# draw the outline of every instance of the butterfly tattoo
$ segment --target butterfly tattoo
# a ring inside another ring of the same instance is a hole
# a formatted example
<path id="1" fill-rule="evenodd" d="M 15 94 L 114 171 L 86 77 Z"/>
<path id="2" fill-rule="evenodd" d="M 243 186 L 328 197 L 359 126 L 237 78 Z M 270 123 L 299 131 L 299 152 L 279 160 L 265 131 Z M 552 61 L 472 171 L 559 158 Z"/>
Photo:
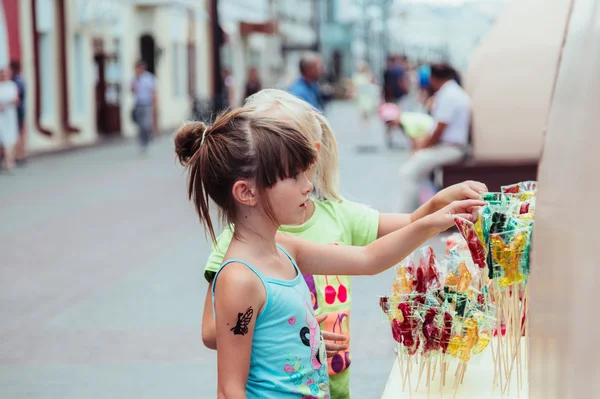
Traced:
<path id="1" fill-rule="evenodd" d="M 253 310 L 250 306 L 245 313 L 238 313 L 236 325 L 230 330 L 236 335 L 244 335 L 248 333 L 248 326 L 250 322 L 253 315 Z"/>

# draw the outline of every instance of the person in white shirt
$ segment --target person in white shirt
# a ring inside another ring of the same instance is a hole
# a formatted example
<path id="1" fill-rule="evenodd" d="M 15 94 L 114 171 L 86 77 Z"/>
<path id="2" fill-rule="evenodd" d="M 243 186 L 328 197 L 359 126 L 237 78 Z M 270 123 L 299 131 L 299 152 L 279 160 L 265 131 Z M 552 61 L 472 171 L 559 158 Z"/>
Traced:
<path id="1" fill-rule="evenodd" d="M 458 162 L 465 157 L 468 149 L 469 132 L 471 113 L 470 98 L 454 79 L 456 72 L 449 65 L 433 65 L 431 69 L 430 84 L 435 93 L 435 102 L 432 112 L 435 123 L 433 130 L 424 139 L 415 141 L 414 152 L 400 168 L 400 175 L 405 185 L 402 189 L 407 192 L 405 197 L 408 202 L 402 206 L 407 209 L 415 208 L 421 182 L 429 176 L 434 169 L 441 166 Z"/>

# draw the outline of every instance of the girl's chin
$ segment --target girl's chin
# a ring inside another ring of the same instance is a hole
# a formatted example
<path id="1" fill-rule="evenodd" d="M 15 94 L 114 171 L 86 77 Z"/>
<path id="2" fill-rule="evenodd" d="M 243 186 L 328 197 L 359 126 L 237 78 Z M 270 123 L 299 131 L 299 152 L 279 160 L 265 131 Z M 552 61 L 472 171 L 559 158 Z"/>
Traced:
<path id="1" fill-rule="evenodd" d="M 306 220 L 307 212 L 306 210 L 302 210 L 295 218 L 287 218 L 280 224 L 285 225 L 298 225 L 303 224 Z"/>

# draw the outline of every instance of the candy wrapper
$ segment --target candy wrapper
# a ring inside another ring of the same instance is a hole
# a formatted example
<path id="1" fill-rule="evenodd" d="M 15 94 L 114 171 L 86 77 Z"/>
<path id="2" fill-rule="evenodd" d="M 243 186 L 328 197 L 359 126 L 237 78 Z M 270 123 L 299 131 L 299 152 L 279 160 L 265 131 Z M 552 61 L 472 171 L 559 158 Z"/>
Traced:
<path id="1" fill-rule="evenodd" d="M 379 306 L 388 318 L 399 359 L 402 363 L 403 370 L 409 370 L 412 364 L 420 364 L 419 381 L 424 368 L 427 367 L 427 380 L 432 367 L 434 374 L 439 364 L 440 381 L 445 378 L 450 362 L 458 361 L 463 366 L 487 347 L 494 331 L 496 309 L 489 303 L 490 297 L 486 286 L 481 286 L 481 270 L 473 261 L 462 237 L 453 237 L 456 241 L 452 247 L 447 250 L 448 256 L 439 263 L 431 247 L 424 247 L 414 252 L 397 267 L 390 295 L 379 298 Z M 410 382 L 410 372 L 403 373 L 402 378 Z M 420 359 L 414 362 L 417 355 Z M 457 379 L 463 379 L 460 374 Z"/>
<path id="2" fill-rule="evenodd" d="M 529 272 L 529 264 L 528 256 L 524 257 L 528 250 L 528 245 L 531 235 L 531 228 L 524 228 L 522 229 L 490 234 L 490 255 L 492 259 L 493 277 L 497 279 L 500 287 L 507 287 L 519 284 L 524 281 Z"/>
<path id="3" fill-rule="evenodd" d="M 525 181 L 509 185 L 503 186 L 501 188 L 502 193 L 518 194 L 525 191 L 531 191 L 535 192 L 537 189 L 537 181 Z"/>
<path id="4" fill-rule="evenodd" d="M 455 216 L 454 221 L 460 232 L 465 239 L 473 260 L 476 265 L 481 269 L 486 269 L 486 254 L 484 245 L 480 240 L 473 223 L 461 217 Z"/>

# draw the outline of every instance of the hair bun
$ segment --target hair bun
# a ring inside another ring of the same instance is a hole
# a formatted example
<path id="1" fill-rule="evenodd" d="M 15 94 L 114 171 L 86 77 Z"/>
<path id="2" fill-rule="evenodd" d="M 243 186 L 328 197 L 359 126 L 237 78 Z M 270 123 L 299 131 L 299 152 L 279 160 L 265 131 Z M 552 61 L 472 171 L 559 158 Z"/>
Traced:
<path id="1" fill-rule="evenodd" d="M 200 149 L 203 135 L 208 128 L 208 126 L 202 122 L 187 122 L 177 130 L 174 139 L 176 155 L 182 165 L 186 166 L 190 160 L 196 153 Z"/>

